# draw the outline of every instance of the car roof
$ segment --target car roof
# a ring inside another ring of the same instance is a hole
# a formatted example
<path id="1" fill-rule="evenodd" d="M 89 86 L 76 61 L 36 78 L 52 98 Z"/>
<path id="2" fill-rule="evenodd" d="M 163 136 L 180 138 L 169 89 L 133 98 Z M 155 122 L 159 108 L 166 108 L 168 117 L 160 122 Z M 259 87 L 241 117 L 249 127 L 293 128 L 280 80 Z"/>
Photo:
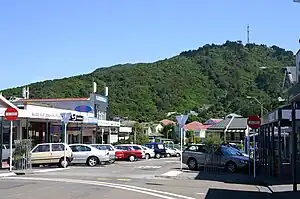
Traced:
<path id="1" fill-rule="evenodd" d="M 91 146 L 87 144 L 69 144 L 69 146 L 78 146 L 76 145 L 85 146 Z"/>

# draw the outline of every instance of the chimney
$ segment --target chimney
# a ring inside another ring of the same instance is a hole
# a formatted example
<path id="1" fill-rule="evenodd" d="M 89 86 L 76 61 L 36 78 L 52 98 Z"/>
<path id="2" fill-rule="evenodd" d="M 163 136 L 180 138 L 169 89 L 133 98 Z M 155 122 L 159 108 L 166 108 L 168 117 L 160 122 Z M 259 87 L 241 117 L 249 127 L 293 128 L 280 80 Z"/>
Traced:
<path id="1" fill-rule="evenodd" d="M 107 98 L 108 94 L 108 87 L 105 87 L 105 95 Z"/>
<path id="2" fill-rule="evenodd" d="M 29 99 L 29 87 L 27 86 L 25 87 L 23 87 L 22 90 L 22 97 L 25 99 Z"/>
<path id="3" fill-rule="evenodd" d="M 95 82 L 93 82 L 93 93 L 96 93 L 97 91 L 97 83 Z"/>

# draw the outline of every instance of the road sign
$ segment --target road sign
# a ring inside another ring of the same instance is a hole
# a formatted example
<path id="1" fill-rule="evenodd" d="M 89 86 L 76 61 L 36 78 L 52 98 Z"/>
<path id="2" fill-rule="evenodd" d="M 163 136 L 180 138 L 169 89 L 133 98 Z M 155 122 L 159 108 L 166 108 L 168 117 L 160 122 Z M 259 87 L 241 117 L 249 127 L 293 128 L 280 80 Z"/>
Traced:
<path id="1" fill-rule="evenodd" d="M 180 115 L 176 116 L 176 119 L 180 127 L 183 127 L 185 124 L 188 118 L 188 115 Z"/>
<path id="2" fill-rule="evenodd" d="M 70 113 L 62 113 L 60 114 L 62 118 L 62 120 L 66 125 L 70 120 L 70 118 L 72 114 Z"/>
<path id="3" fill-rule="evenodd" d="M 6 120 L 11 120 L 9 121 L 17 120 L 18 118 L 18 110 L 14 108 L 10 107 L 8 108 L 7 108 L 4 114 Z"/>
<path id="4" fill-rule="evenodd" d="M 253 129 L 258 129 L 260 127 L 261 123 L 261 118 L 260 120 L 259 116 L 253 115 L 255 116 L 249 116 L 247 122 L 248 126 Z"/>

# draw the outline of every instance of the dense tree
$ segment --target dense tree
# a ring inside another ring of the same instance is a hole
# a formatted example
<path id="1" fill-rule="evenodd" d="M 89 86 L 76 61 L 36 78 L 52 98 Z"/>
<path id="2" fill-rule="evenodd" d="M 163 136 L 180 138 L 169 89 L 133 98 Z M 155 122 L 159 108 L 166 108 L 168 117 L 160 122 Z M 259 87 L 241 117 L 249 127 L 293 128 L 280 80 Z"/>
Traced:
<path id="1" fill-rule="evenodd" d="M 93 80 L 97 82 L 100 90 L 106 85 L 110 88 L 109 97 L 109 106 L 110 116 L 124 116 L 141 121 L 151 121 L 166 118 L 166 113 L 175 111 L 182 113 L 192 110 L 198 110 L 199 116 L 192 118 L 202 122 L 207 119 L 222 117 L 227 113 L 234 112 L 246 116 L 250 114 L 259 114 L 259 108 L 255 102 L 245 98 L 249 94 L 263 102 L 265 107 L 270 110 L 278 105 L 275 101 L 280 94 L 282 78 L 279 67 L 294 65 L 295 59 L 293 53 L 276 46 L 268 47 L 264 45 L 249 44 L 243 45 L 240 41 L 236 42 L 227 41 L 224 45 L 206 45 L 196 50 L 186 51 L 175 57 L 152 63 L 146 63 L 119 65 L 106 68 L 100 68 L 89 74 L 66 78 L 35 83 L 30 85 L 31 98 L 76 97 L 87 96 L 92 88 L 91 84 Z M 21 87 L 2 91 L 5 96 L 21 95 Z"/>

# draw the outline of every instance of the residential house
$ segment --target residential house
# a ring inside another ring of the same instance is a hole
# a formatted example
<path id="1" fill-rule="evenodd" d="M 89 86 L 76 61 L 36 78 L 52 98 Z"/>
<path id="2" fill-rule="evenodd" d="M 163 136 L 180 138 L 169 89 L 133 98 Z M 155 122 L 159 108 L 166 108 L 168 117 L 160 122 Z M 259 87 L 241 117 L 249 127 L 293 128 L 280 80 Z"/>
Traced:
<path id="1" fill-rule="evenodd" d="M 206 130 L 207 133 L 214 133 L 218 135 L 223 138 L 226 137 L 226 141 L 228 142 L 237 143 L 242 143 L 240 142 L 244 140 L 246 134 L 247 135 L 248 135 L 249 129 L 247 125 L 247 118 L 243 118 L 242 116 L 235 114 L 230 114 L 226 116 L 224 120 L 220 121 L 219 122 L 208 127 Z"/>
<path id="2" fill-rule="evenodd" d="M 153 140 L 153 141 L 158 138 L 164 137 L 165 136 L 160 133 L 163 129 L 164 128 L 162 124 L 158 123 L 144 122 L 145 123 L 140 123 L 143 125 L 144 129 L 144 133 L 150 137 L 148 138 Z"/>

